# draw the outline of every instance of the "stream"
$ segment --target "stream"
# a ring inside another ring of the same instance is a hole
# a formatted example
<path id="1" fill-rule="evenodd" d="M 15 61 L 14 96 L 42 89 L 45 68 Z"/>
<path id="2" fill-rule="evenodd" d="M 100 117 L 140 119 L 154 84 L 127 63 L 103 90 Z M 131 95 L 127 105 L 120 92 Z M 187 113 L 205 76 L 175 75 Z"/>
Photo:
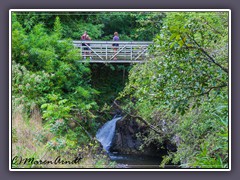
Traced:
<path id="1" fill-rule="evenodd" d="M 116 152 L 110 152 L 109 150 L 112 144 L 113 138 L 115 134 L 116 126 L 117 121 L 121 120 L 122 117 L 116 115 L 113 119 L 105 123 L 98 131 L 96 135 L 97 140 L 100 142 L 108 154 L 109 158 L 113 161 L 117 163 L 117 168 L 145 168 L 143 169 L 149 168 L 153 169 L 154 168 L 159 168 L 159 164 L 161 163 L 162 159 L 162 158 L 154 156 L 138 155 L 132 155 L 120 154 Z"/>
<path id="2" fill-rule="evenodd" d="M 143 155 L 125 155 L 121 154 L 109 153 L 109 156 L 111 160 L 116 162 L 117 164 L 117 168 L 145 168 L 143 169 L 151 168 L 151 169 L 155 168 L 159 168 L 159 165 L 162 159 L 158 157 L 155 157 Z"/>

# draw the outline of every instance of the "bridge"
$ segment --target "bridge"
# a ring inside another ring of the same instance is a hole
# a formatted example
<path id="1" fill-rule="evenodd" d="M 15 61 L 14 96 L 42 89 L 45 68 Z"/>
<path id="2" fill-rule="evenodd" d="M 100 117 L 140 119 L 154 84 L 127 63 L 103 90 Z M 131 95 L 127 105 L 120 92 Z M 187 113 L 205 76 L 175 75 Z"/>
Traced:
<path id="1" fill-rule="evenodd" d="M 149 49 L 149 46 L 154 43 L 150 41 L 73 41 L 73 43 L 75 47 L 80 49 L 81 54 L 82 58 L 80 61 L 82 62 L 97 63 L 142 63 L 144 62 Z M 118 46 L 113 46 L 113 44 L 118 44 Z"/>

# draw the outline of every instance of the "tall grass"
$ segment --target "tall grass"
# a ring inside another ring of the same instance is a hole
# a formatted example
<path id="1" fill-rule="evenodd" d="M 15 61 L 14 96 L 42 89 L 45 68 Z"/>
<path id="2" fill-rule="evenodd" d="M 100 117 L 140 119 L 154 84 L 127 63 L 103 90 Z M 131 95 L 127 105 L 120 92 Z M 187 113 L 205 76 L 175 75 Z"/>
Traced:
<path id="1" fill-rule="evenodd" d="M 41 114 L 37 107 L 32 108 L 30 115 L 29 117 L 23 105 L 20 105 L 13 109 L 12 118 L 12 158 L 21 156 L 23 159 L 28 158 L 34 158 L 34 160 L 39 161 L 39 160 L 54 161 L 59 155 L 61 158 L 61 160 L 70 161 L 74 160 L 76 157 L 81 155 L 82 158 L 79 164 L 33 164 L 29 163 L 23 164 L 24 163 L 18 164 L 19 163 L 12 164 L 12 168 L 103 168 L 114 167 L 115 163 L 110 163 L 106 155 L 100 153 L 96 153 L 96 151 L 99 151 L 99 147 L 96 145 L 90 144 L 84 147 L 80 147 L 76 149 L 62 150 L 53 150 L 48 148 L 47 142 L 54 138 L 53 134 L 45 129 L 44 130 Z"/>

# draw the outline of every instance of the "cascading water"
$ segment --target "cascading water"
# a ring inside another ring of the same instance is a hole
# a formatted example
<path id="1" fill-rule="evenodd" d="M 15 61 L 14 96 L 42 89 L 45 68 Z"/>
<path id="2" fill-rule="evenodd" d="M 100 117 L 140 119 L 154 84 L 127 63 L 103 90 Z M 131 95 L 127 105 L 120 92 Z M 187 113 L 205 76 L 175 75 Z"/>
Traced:
<path id="1" fill-rule="evenodd" d="M 117 121 L 122 119 L 122 117 L 116 116 L 113 119 L 105 123 L 98 131 L 96 135 L 97 140 L 102 144 L 103 148 L 107 151 L 109 158 L 113 161 L 117 163 L 117 167 L 120 168 L 159 168 L 159 165 L 163 158 L 159 157 L 155 157 L 140 155 L 135 155 L 121 154 L 117 152 L 110 152 L 109 150 L 112 145 L 113 138 L 115 134 L 116 126 Z"/>
<path id="2" fill-rule="evenodd" d="M 101 129 L 99 129 L 96 135 L 97 140 L 101 143 L 104 149 L 108 152 L 109 152 L 109 147 L 110 149 L 111 145 L 115 132 L 116 126 L 116 122 L 122 118 L 123 117 L 115 116 L 112 120 L 107 122 L 108 123 L 105 123 Z"/>

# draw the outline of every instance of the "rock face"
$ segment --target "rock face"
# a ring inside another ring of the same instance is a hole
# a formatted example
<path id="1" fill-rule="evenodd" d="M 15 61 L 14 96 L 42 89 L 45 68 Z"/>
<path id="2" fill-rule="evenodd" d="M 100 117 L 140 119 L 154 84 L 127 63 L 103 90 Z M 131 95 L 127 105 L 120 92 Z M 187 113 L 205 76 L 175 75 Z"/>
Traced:
<path id="1" fill-rule="evenodd" d="M 142 144 L 143 144 L 143 140 L 141 138 L 137 137 L 137 134 L 141 133 L 143 135 L 147 135 L 148 133 L 148 128 L 144 125 L 139 124 L 136 120 L 132 119 L 123 119 L 125 120 L 121 120 L 117 121 L 115 134 L 111 145 L 110 151 L 113 152 L 117 152 L 121 154 L 141 154 L 155 156 L 166 154 L 166 150 L 162 149 L 158 149 L 162 146 L 158 144 L 151 144 L 147 147 L 145 147 L 141 152 L 139 149 Z"/>

